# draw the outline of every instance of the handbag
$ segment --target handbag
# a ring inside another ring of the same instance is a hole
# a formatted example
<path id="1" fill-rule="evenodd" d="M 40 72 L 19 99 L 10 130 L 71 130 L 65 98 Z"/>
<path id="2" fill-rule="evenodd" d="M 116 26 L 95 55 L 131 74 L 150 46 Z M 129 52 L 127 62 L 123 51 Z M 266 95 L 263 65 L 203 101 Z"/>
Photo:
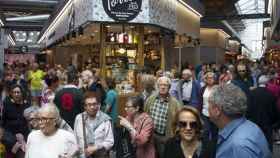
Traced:
<path id="1" fill-rule="evenodd" d="M 129 131 L 123 127 L 116 127 L 115 130 L 115 142 L 116 158 L 136 158 L 136 147 L 131 143 L 131 139 Z"/>
<path id="2" fill-rule="evenodd" d="M 115 133 L 115 142 L 116 154 L 116 158 L 136 158 L 136 145 L 132 144 L 131 142 L 131 138 L 130 133 L 126 128 L 122 127 L 117 127 Z M 141 132 L 142 129 L 145 121 L 147 119 L 144 119 L 141 125 L 139 132 Z"/>

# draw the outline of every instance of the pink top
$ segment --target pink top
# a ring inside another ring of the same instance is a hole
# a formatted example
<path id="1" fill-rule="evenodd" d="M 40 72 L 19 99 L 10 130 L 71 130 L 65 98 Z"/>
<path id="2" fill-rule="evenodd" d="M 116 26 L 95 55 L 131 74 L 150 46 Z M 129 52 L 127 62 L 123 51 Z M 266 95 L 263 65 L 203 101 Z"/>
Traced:
<path id="1" fill-rule="evenodd" d="M 153 126 L 154 128 L 153 122 L 150 116 L 146 113 L 142 113 L 134 120 L 133 125 L 137 132 L 137 134 L 133 137 L 132 135 L 132 139 L 133 143 L 135 143 L 137 147 L 136 154 L 136 158 L 155 158 L 155 150 L 153 138 Z"/>
<path id="2" fill-rule="evenodd" d="M 276 84 L 272 81 L 268 83 L 267 83 L 266 87 L 275 97 L 279 97 L 280 91 L 280 86 Z"/>

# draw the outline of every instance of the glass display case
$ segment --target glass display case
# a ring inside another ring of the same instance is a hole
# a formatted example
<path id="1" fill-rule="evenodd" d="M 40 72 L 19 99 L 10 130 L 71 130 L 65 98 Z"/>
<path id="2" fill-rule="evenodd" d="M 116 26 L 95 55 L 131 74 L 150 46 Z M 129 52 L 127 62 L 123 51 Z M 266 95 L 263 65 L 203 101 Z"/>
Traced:
<path id="1" fill-rule="evenodd" d="M 106 64 L 106 76 L 112 77 L 116 80 L 117 86 L 117 90 L 122 93 L 127 93 L 134 92 L 135 88 L 136 73 L 135 72 L 137 69 L 138 46 L 139 34 L 135 26 L 115 25 L 107 25 L 104 30 L 105 40 L 105 44 L 104 48 L 106 56 L 105 58 Z"/>

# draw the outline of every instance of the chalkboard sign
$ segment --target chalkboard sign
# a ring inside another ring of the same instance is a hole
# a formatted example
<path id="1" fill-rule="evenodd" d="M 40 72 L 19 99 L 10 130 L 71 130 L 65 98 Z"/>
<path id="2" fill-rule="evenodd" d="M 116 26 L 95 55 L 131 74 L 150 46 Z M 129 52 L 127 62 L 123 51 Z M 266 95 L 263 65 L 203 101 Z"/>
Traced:
<path id="1" fill-rule="evenodd" d="M 110 17 L 116 21 L 126 22 L 129 21 L 133 20 L 139 13 L 141 11 L 142 1 L 143 0 L 103 0 L 103 6 L 105 11 L 108 15 Z"/>

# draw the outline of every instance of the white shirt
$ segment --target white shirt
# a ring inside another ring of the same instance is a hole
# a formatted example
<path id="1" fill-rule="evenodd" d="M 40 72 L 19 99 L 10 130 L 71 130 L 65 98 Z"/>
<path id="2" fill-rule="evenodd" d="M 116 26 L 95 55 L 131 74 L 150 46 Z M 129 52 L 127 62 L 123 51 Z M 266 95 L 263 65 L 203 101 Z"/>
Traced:
<path id="1" fill-rule="evenodd" d="M 94 142 L 94 145 L 99 149 L 106 148 L 104 149 L 108 150 L 112 147 L 114 143 L 114 139 L 113 135 L 112 126 L 110 120 L 106 121 L 105 121 L 102 123 L 92 132 L 92 129 L 90 129 L 96 118 L 94 119 L 91 118 L 86 115 L 86 121 L 85 119 L 86 127 L 85 125 L 86 131 L 86 137 L 88 137 L 93 138 Z M 84 152 L 83 150 L 85 145 L 84 143 L 83 132 L 82 118 L 82 114 L 78 114 L 76 117 L 74 127 L 74 131 L 77 138 L 78 143 L 79 147 L 82 151 L 82 155 L 79 156 L 84 157 Z M 99 111 L 96 115 L 96 117 L 98 117 L 100 112 Z M 91 132 L 88 131 L 91 130 Z"/>
<path id="2" fill-rule="evenodd" d="M 190 80 L 190 81 L 186 83 L 187 82 L 183 83 L 182 88 L 182 100 L 189 101 L 190 101 L 192 89 L 192 80 Z"/>
<path id="3" fill-rule="evenodd" d="M 211 88 L 210 90 L 207 86 L 203 94 L 203 101 L 202 114 L 205 116 L 209 117 L 209 111 L 208 113 L 209 105 L 208 100 L 211 92 Z"/>
<path id="4" fill-rule="evenodd" d="M 45 136 L 40 130 L 36 130 L 31 132 L 28 137 L 26 149 L 25 158 L 58 158 L 59 155 L 63 155 L 65 153 L 73 154 L 78 148 L 75 136 L 71 133 L 67 131 L 60 129 L 58 129 L 56 133 L 54 135 L 50 136 Z"/>

